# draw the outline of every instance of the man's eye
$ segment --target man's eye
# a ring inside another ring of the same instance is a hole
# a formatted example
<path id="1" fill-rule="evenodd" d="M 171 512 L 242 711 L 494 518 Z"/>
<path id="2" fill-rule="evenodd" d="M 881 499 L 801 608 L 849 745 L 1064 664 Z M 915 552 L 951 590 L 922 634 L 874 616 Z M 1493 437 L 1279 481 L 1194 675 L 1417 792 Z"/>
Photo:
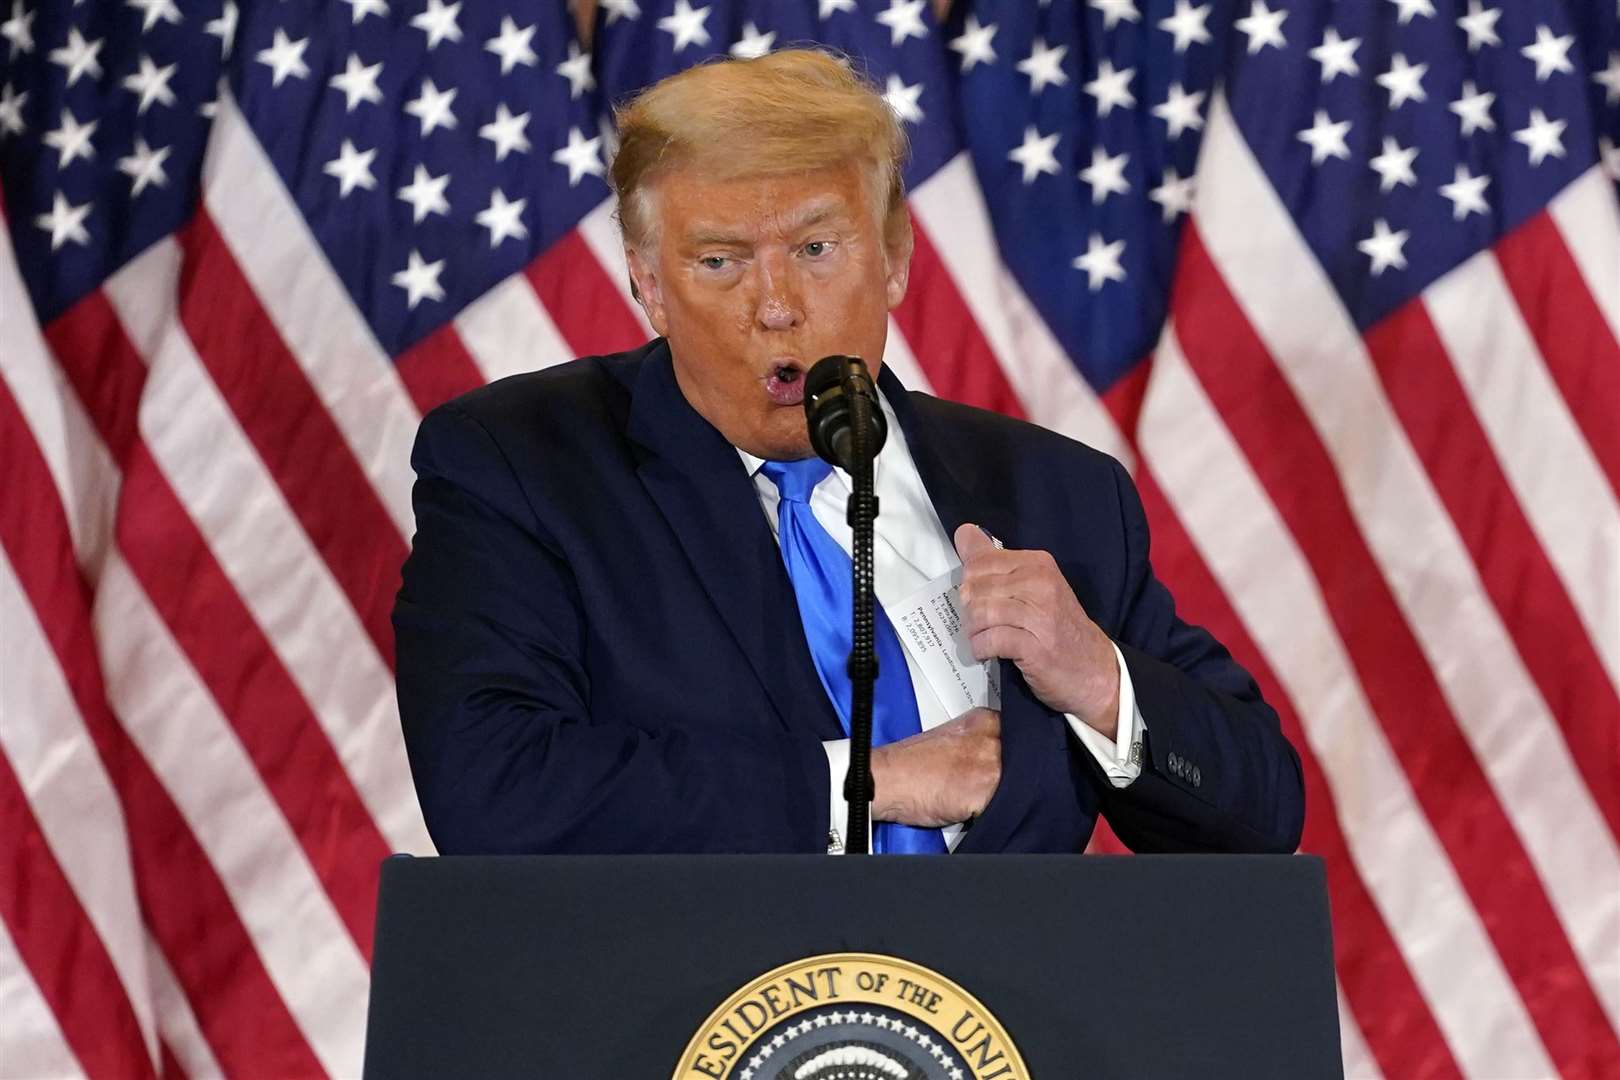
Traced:
<path id="1" fill-rule="evenodd" d="M 727 261 L 726 257 L 720 256 L 707 256 L 700 259 L 700 262 L 705 268 L 717 271 L 725 268 Z"/>
<path id="2" fill-rule="evenodd" d="M 802 250 L 808 255 L 813 258 L 818 258 L 830 251 L 833 244 L 829 241 L 813 241 L 805 244 Z"/>

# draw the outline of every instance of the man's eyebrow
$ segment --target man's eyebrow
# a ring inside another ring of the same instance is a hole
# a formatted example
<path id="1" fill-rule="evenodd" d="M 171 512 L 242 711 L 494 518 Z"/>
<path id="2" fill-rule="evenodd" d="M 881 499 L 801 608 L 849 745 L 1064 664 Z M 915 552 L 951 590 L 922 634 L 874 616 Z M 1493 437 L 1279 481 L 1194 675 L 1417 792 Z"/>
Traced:
<path id="1" fill-rule="evenodd" d="M 819 224 L 841 215 L 844 208 L 837 204 L 823 204 L 818 206 L 814 206 L 798 215 L 790 217 L 785 221 L 790 232 Z"/>
<path id="2" fill-rule="evenodd" d="M 688 244 L 695 246 L 747 246 L 750 241 L 722 227 L 699 223 L 684 235 Z M 824 223 L 843 214 L 844 208 L 836 204 L 822 204 L 785 218 L 784 223 L 786 231 L 793 232 Z"/>
<path id="3" fill-rule="evenodd" d="M 744 238 L 718 227 L 699 226 L 685 233 L 684 239 L 687 244 L 693 246 L 744 246 L 748 243 Z"/>

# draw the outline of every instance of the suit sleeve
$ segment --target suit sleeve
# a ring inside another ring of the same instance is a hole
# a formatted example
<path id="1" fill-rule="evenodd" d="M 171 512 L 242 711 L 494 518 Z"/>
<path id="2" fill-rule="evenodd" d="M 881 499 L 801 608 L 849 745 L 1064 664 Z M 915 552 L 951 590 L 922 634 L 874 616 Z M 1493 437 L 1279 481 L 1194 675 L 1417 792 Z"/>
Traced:
<path id="1" fill-rule="evenodd" d="M 1113 465 L 1125 528 L 1127 571 L 1116 642 L 1129 668 L 1145 730 L 1142 774 L 1129 787 L 1104 789 L 1104 814 L 1120 838 L 1135 851 L 1292 852 L 1297 848 L 1303 827 L 1304 797 L 1300 758 L 1284 736 L 1276 713 L 1263 699 L 1253 679 L 1209 633 L 1178 618 L 1172 597 L 1150 568 L 1148 524 L 1135 488 L 1122 466 Z"/>
<path id="2" fill-rule="evenodd" d="M 399 706 L 409 759 L 426 824 L 441 854 L 741 851 L 826 851 L 827 758 L 818 739 L 768 731 L 693 730 L 659 723 L 657 717 L 606 716 L 593 712 L 587 652 L 589 632 L 579 590 L 560 546 L 544 526 L 495 439 L 472 417 L 452 404 L 429 414 L 419 432 L 412 460 L 418 476 L 413 495 L 417 531 L 394 612 Z"/>

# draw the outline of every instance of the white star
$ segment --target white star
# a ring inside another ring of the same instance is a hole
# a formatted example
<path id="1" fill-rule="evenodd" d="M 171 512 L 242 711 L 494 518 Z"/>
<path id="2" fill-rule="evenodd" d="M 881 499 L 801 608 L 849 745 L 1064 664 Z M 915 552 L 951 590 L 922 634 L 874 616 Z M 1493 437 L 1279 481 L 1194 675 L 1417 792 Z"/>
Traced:
<path id="1" fill-rule="evenodd" d="M 1420 81 L 1429 68 L 1427 64 L 1410 65 L 1402 53 L 1396 53 L 1392 58 L 1392 65 L 1389 71 L 1376 77 L 1376 81 L 1390 93 L 1389 109 L 1394 110 L 1409 100 L 1420 102 L 1426 101 L 1427 96 Z"/>
<path id="2" fill-rule="evenodd" d="M 1031 79 L 1031 94 L 1038 94 L 1048 85 L 1065 85 L 1069 78 L 1060 66 L 1069 46 L 1061 45 L 1049 48 L 1042 37 L 1036 37 L 1032 43 L 1032 51 L 1027 58 L 1017 63 L 1016 69 Z"/>
<path id="3" fill-rule="evenodd" d="M 1072 259 L 1072 266 L 1088 273 L 1088 289 L 1093 292 L 1099 291 L 1107 281 L 1123 281 L 1127 277 L 1120 262 L 1125 245 L 1123 240 L 1119 240 L 1104 244 L 1099 233 L 1093 232 L 1089 236 L 1087 253 Z"/>
<path id="4" fill-rule="evenodd" d="M 1472 81 L 1464 81 L 1462 88 L 1462 96 L 1447 107 L 1459 117 L 1461 125 L 1461 135 L 1465 137 L 1477 130 L 1494 131 L 1496 126 L 1490 115 L 1490 108 L 1496 96 L 1493 92 L 1479 92 Z"/>
<path id="5" fill-rule="evenodd" d="M 707 6 L 693 10 L 688 0 L 677 0 L 673 14 L 659 19 L 657 25 L 659 29 L 671 34 L 674 40 L 673 49 L 678 53 L 690 44 L 706 47 L 710 42 L 710 35 L 704 25 L 711 8 Z"/>
<path id="6" fill-rule="evenodd" d="M 166 105 L 173 105 L 176 96 L 167 84 L 179 65 L 175 63 L 159 69 L 149 56 L 143 55 L 140 59 L 140 70 L 122 79 L 122 86 L 138 95 L 137 115 L 143 115 L 154 101 Z"/>
<path id="7" fill-rule="evenodd" d="M 526 199 L 509 202 L 501 190 L 497 188 L 493 190 L 489 207 L 477 214 L 474 221 L 490 231 L 490 248 L 494 248 L 507 238 L 526 239 L 529 232 L 519 219 L 526 206 Z"/>
<path id="8" fill-rule="evenodd" d="M 413 211 L 413 223 L 419 223 L 431 213 L 448 215 L 449 205 L 444 193 L 450 179 L 448 172 L 440 177 L 431 177 L 424 165 L 416 165 L 412 183 L 398 190 L 396 197 L 411 204 Z"/>
<path id="9" fill-rule="evenodd" d="M 776 32 L 762 33 L 753 21 L 745 22 L 742 37 L 732 45 L 729 51 L 730 55 L 743 59 L 759 58 L 770 52 L 777 36 Z"/>
<path id="10" fill-rule="evenodd" d="M 1088 0 L 1089 5 L 1102 13 L 1104 20 L 1104 30 L 1113 29 L 1120 20 L 1135 23 L 1140 21 L 1140 14 L 1133 0 Z"/>
<path id="11" fill-rule="evenodd" d="M 1482 7 L 1481 0 L 1469 0 L 1469 9 L 1468 14 L 1457 19 L 1457 25 L 1465 31 L 1468 37 L 1468 50 L 1473 52 L 1483 45 L 1500 46 L 1501 41 L 1495 29 L 1495 25 L 1502 13 L 1500 8 L 1486 10 Z"/>
<path id="12" fill-rule="evenodd" d="M 387 0 L 344 0 L 352 6 L 352 24 L 359 24 L 367 14 L 374 14 L 385 18 L 389 11 Z"/>
<path id="13" fill-rule="evenodd" d="M 340 198 L 348 196 L 355 187 L 367 190 L 375 189 L 377 183 L 370 167 L 377 153 L 375 148 L 362 152 L 357 150 L 349 139 L 343 139 L 338 157 L 326 163 L 323 167 L 324 174 L 337 178 L 340 184 Z"/>
<path id="14" fill-rule="evenodd" d="M 1380 276 L 1383 271 L 1392 266 L 1397 269 L 1406 269 L 1407 263 L 1402 249 L 1409 236 L 1409 230 L 1391 231 L 1386 220 L 1381 218 L 1375 222 L 1373 235 L 1357 244 L 1358 250 L 1372 258 L 1371 272 L 1374 277 Z"/>
<path id="15" fill-rule="evenodd" d="M 1310 57 L 1322 64 L 1321 80 L 1325 85 L 1341 74 L 1353 77 L 1359 75 L 1360 69 L 1353 55 L 1361 43 L 1361 38 L 1343 39 L 1333 27 L 1327 27 L 1321 45 L 1309 51 Z"/>
<path id="16" fill-rule="evenodd" d="M 1596 73 L 1592 76 L 1593 81 L 1605 87 L 1605 100 L 1608 105 L 1620 104 L 1620 52 L 1610 52 L 1608 67 L 1603 71 Z"/>
<path id="17" fill-rule="evenodd" d="M 1037 129 L 1032 125 L 1026 128 L 1023 143 L 1008 154 L 1008 158 L 1022 167 L 1024 184 L 1029 184 L 1039 175 L 1044 173 L 1055 174 L 1060 170 L 1054 152 L 1060 137 L 1060 132 L 1041 137 Z"/>
<path id="18" fill-rule="evenodd" d="M 1599 137 L 1600 159 L 1605 171 L 1612 181 L 1620 183 L 1620 147 L 1607 137 Z"/>
<path id="19" fill-rule="evenodd" d="M 404 105 L 405 112 L 417 117 L 420 121 L 421 135 L 425 137 L 439 127 L 454 129 L 458 123 L 450 106 L 459 91 L 456 87 L 440 91 L 430 78 L 424 80 L 419 96 Z"/>
<path id="20" fill-rule="evenodd" d="M 852 12 L 856 10 L 855 0 L 819 0 L 818 18 L 824 21 L 837 12 Z"/>
<path id="21" fill-rule="evenodd" d="M 1574 41 L 1574 35 L 1554 36 L 1547 26 L 1538 24 L 1536 42 L 1519 50 L 1521 54 L 1535 62 L 1538 81 L 1545 81 L 1553 74 L 1558 72 L 1573 73 L 1573 66 L 1567 54 Z"/>
<path id="22" fill-rule="evenodd" d="M 1312 165 L 1320 165 L 1330 157 L 1348 159 L 1350 155 L 1345 138 L 1351 126 L 1351 121 L 1332 122 L 1327 111 L 1319 109 L 1315 112 L 1313 126 L 1298 133 L 1297 138 L 1312 146 Z"/>
<path id="23" fill-rule="evenodd" d="M 599 152 L 601 136 L 586 140 L 576 126 L 569 130 L 568 145 L 555 151 L 552 156 L 552 162 L 568 167 L 570 186 L 576 186 L 585 174 L 603 176 L 604 169 Z"/>
<path id="24" fill-rule="evenodd" d="M 1419 151 L 1416 147 L 1403 149 L 1393 137 L 1386 136 L 1383 140 L 1383 152 L 1369 161 L 1370 166 L 1381 178 L 1380 191 L 1387 194 L 1398 184 L 1416 187 L 1416 177 L 1411 165 Z"/>
<path id="25" fill-rule="evenodd" d="M 991 44 L 997 29 L 997 23 L 981 27 L 975 15 L 969 14 L 966 18 L 962 34 L 949 42 L 949 47 L 961 55 L 960 71 L 968 71 L 977 63 L 993 64 L 998 57 Z"/>
<path id="26" fill-rule="evenodd" d="M 274 34 L 272 46 L 259 51 L 255 56 L 258 61 L 272 68 L 273 76 L 273 86 L 279 86 L 288 75 L 307 79 L 309 70 L 302 57 L 308 43 L 308 38 L 295 41 L 290 41 L 284 31 L 278 28 Z"/>
<path id="27" fill-rule="evenodd" d="M 164 147 L 154 151 L 141 136 L 135 136 L 133 153 L 118 160 L 117 168 L 133 180 L 132 197 L 139 196 L 146 187 L 152 184 L 162 187 L 166 186 L 168 178 L 163 168 L 163 163 L 172 151 L 172 147 Z"/>
<path id="28" fill-rule="evenodd" d="M 926 38 L 926 29 L 922 17 L 922 12 L 927 0 L 889 0 L 889 7 L 875 16 L 878 22 L 891 28 L 891 46 L 899 46 L 910 37 Z"/>
<path id="29" fill-rule="evenodd" d="M 1097 111 L 1100 116 L 1107 116 L 1116 105 L 1128 108 L 1135 106 L 1136 101 L 1129 89 L 1129 84 L 1134 74 L 1134 68 L 1127 68 L 1116 72 L 1110 60 L 1105 59 L 1100 62 L 1097 77 L 1084 85 L 1083 90 L 1097 99 Z"/>
<path id="30" fill-rule="evenodd" d="M 205 33 L 220 38 L 221 46 L 221 58 L 225 59 L 229 57 L 234 46 L 234 41 L 239 22 L 239 9 L 234 0 L 225 0 L 220 16 L 205 23 Z"/>
<path id="31" fill-rule="evenodd" d="M 1175 140 L 1188 129 L 1199 130 L 1204 125 L 1200 109 L 1207 92 L 1186 93 L 1178 81 L 1169 87 L 1167 101 L 1151 109 L 1153 114 L 1168 123 L 1168 139 Z"/>
<path id="32" fill-rule="evenodd" d="M 888 79 L 884 99 L 900 119 L 915 124 L 920 124 L 925 116 L 917 102 L 923 89 L 923 82 L 908 87 L 897 74 L 891 74 Z"/>
<path id="33" fill-rule="evenodd" d="M 430 51 L 435 48 L 443 41 L 459 42 L 462 38 L 462 32 L 457 21 L 462 4 L 460 0 L 452 5 L 447 5 L 441 0 L 427 0 L 428 9 L 410 19 L 410 25 L 425 32 L 427 36 L 427 46 Z"/>
<path id="34" fill-rule="evenodd" d="M 1399 7 L 1398 22 L 1402 25 L 1409 23 L 1414 16 L 1432 17 L 1436 14 L 1431 0 L 1390 0 Z"/>
<path id="35" fill-rule="evenodd" d="M 485 42 L 485 50 L 500 56 L 502 76 L 508 74 L 516 65 L 535 66 L 539 58 L 530 44 L 537 28 L 535 24 L 521 30 L 510 16 L 503 16 L 499 35 Z M 569 41 L 571 58 L 578 56 L 578 48 L 575 42 Z M 586 57 L 587 75 L 589 61 Z"/>
<path id="36" fill-rule="evenodd" d="M 1124 153 L 1110 157 L 1102 146 L 1094 146 L 1090 166 L 1080 171 L 1079 177 L 1091 187 L 1093 205 L 1100 205 L 1113 193 L 1125 194 L 1129 192 L 1131 186 L 1124 176 L 1124 171 L 1129 155 Z"/>
<path id="37" fill-rule="evenodd" d="M 1248 37 L 1247 54 L 1254 55 L 1268 45 L 1281 49 L 1286 48 L 1286 40 L 1281 31 L 1282 24 L 1288 15 L 1287 11 L 1271 11 L 1263 0 L 1253 0 L 1249 15 L 1235 21 L 1234 25 Z"/>
<path id="38" fill-rule="evenodd" d="M 639 18 L 640 10 L 636 0 L 600 0 L 600 8 L 606 12 L 606 25 L 611 26 L 622 16 L 633 22 Z"/>
<path id="39" fill-rule="evenodd" d="M 341 91 L 346 96 L 346 112 L 352 112 L 362 102 L 380 103 L 384 96 L 376 83 L 383 66 L 382 62 L 367 66 L 363 64 L 357 54 L 351 53 L 347 60 L 345 71 L 329 79 L 329 85 Z"/>
<path id="40" fill-rule="evenodd" d="M 423 298 L 441 302 L 445 296 L 438 278 L 444 267 L 444 259 L 429 263 L 424 261 L 417 250 L 413 249 L 409 254 L 407 268 L 392 275 L 391 284 L 406 290 L 408 309 L 413 310 Z"/>
<path id="41" fill-rule="evenodd" d="M 48 55 L 50 61 L 63 67 L 66 71 L 68 87 L 72 87 L 83 74 L 99 80 L 103 72 L 97 57 L 106 39 L 85 40 L 77 27 L 69 27 L 67 44 L 51 51 Z"/>
<path id="42" fill-rule="evenodd" d="M 0 37 L 4 37 L 10 44 L 9 58 L 14 60 L 20 53 L 24 54 L 32 52 L 35 46 L 31 31 L 31 24 L 35 16 L 35 12 L 25 12 L 22 0 L 13 0 L 11 17 L 0 25 Z"/>
<path id="43" fill-rule="evenodd" d="M 1195 181 L 1193 177 L 1181 178 L 1173 167 L 1166 171 L 1162 184 L 1149 192 L 1149 198 L 1163 208 L 1163 221 L 1168 224 L 1181 214 L 1190 212 L 1192 208 Z"/>
<path id="44" fill-rule="evenodd" d="M 1206 21 L 1211 9 L 1210 3 L 1195 8 L 1189 0 L 1177 0 L 1173 14 L 1158 23 L 1159 28 L 1171 33 L 1174 39 L 1173 48 L 1178 54 L 1186 51 L 1192 43 L 1209 44 L 1212 39 L 1206 25 Z"/>
<path id="45" fill-rule="evenodd" d="M 1439 193 L 1452 202 L 1454 220 L 1464 220 L 1472 211 L 1484 215 L 1489 214 L 1489 207 L 1482 193 L 1490 182 L 1490 175 L 1472 176 L 1466 165 L 1458 164 L 1455 168 L 1454 181 L 1440 187 Z"/>
<path id="46" fill-rule="evenodd" d="M 576 99 L 582 94 L 595 88 L 594 77 L 590 69 L 591 63 L 591 53 L 581 51 L 577 42 L 571 39 L 568 43 L 568 57 L 554 68 L 555 73 L 567 79 L 570 85 L 570 100 Z"/>
<path id="47" fill-rule="evenodd" d="M 59 127 L 46 133 L 43 142 L 59 151 L 58 169 L 64 169 L 80 156 L 87 161 L 94 159 L 94 148 L 90 140 L 100 120 L 93 120 L 86 124 L 80 124 L 69 109 L 63 108 Z"/>
<path id="48" fill-rule="evenodd" d="M 1531 166 L 1538 166 L 1549 156 L 1562 158 L 1566 155 L 1561 136 L 1568 123 L 1562 120 L 1553 121 L 1548 119 L 1541 109 L 1532 109 L 1530 122 L 1526 127 L 1513 133 L 1513 138 L 1527 147 Z"/>
<path id="49" fill-rule="evenodd" d="M 89 236 L 83 224 L 91 209 L 90 202 L 76 207 L 70 204 L 62 192 L 58 191 L 54 194 L 53 207 L 49 213 L 39 215 L 34 219 L 37 226 L 51 232 L 51 250 L 55 253 L 68 239 L 80 245 L 89 245 Z"/>
<path id="50" fill-rule="evenodd" d="M 144 12 L 142 27 L 142 33 L 149 32 L 160 19 L 174 25 L 180 24 L 182 20 L 180 12 L 172 0 L 127 0 L 127 6 Z"/>
<path id="51" fill-rule="evenodd" d="M 479 128 L 479 136 L 490 141 L 494 144 L 497 161 L 503 161 L 509 152 L 527 153 L 532 148 L 524 130 L 532 114 L 527 113 L 512 115 L 505 103 L 498 103 L 496 110 L 496 118 Z"/>
<path id="52" fill-rule="evenodd" d="M 16 135 L 23 134 L 27 128 L 22 117 L 22 107 L 30 96 L 28 91 L 17 92 L 8 81 L 0 90 L 0 137 L 7 134 Z"/>

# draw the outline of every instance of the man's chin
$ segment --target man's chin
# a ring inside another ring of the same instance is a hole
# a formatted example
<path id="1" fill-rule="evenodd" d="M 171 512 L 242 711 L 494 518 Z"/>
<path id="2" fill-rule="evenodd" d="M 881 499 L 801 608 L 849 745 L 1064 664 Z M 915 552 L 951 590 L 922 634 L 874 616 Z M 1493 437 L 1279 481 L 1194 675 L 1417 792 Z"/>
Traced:
<path id="1" fill-rule="evenodd" d="M 758 435 L 754 446 L 740 447 L 755 455 L 769 460 L 784 461 L 800 460 L 814 455 L 802 409 L 794 407 L 790 416 L 782 416 L 786 409 L 781 410 L 772 419 L 775 423 L 768 424 Z"/>

